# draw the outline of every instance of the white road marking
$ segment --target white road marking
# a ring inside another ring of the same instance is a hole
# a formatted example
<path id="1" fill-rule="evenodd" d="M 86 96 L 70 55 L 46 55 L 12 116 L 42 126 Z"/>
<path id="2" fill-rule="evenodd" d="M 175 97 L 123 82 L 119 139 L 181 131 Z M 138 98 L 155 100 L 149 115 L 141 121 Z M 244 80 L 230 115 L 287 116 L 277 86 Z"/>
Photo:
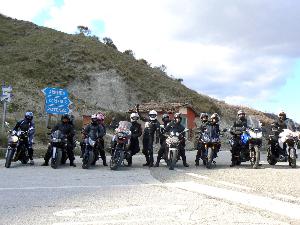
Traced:
<path id="1" fill-rule="evenodd" d="M 211 179 L 207 176 L 199 175 L 194 173 L 186 173 L 187 175 L 202 179 Z"/>
<path id="2" fill-rule="evenodd" d="M 160 183 L 154 183 L 152 184 L 133 184 L 115 185 L 87 185 L 69 186 L 46 186 L 20 187 L 14 187 L 0 188 L 0 191 L 4 191 L 19 190 L 29 190 L 48 189 L 80 189 L 82 188 L 101 189 L 109 187 L 127 187 L 146 186 L 151 186 L 160 185 Z"/>
<path id="3" fill-rule="evenodd" d="M 75 208 L 73 209 L 69 209 L 56 212 L 52 213 L 56 216 L 63 217 L 73 217 L 77 214 L 76 213 L 86 210 L 85 209 L 79 208 Z"/>
<path id="4" fill-rule="evenodd" d="M 152 221 L 154 225 L 156 223 L 154 222 L 163 221 L 168 221 L 170 222 L 175 218 L 170 216 L 169 217 L 161 218 L 144 218 L 140 219 L 140 218 L 131 219 L 125 220 L 127 219 L 115 220 L 97 220 L 82 222 L 68 222 L 54 223 L 51 225 L 90 225 L 97 224 L 95 225 L 102 224 L 143 224 L 146 222 L 150 222 Z M 179 222 L 181 221 L 177 219 Z M 181 222 L 185 222 L 187 221 L 183 221 Z"/>
<path id="5" fill-rule="evenodd" d="M 165 185 L 172 187 L 179 188 L 185 190 L 190 191 L 217 198 L 224 199 L 228 201 L 245 205 L 245 206 L 257 208 L 275 213 L 289 217 L 295 219 L 300 219 L 300 205 L 298 204 L 288 203 L 283 201 L 277 200 L 270 198 L 247 193 L 245 193 L 214 187 L 193 182 L 179 182 L 175 183 L 169 183 Z"/>
<path id="6" fill-rule="evenodd" d="M 224 181 L 214 181 L 217 183 L 222 184 L 226 186 L 234 187 L 246 190 L 253 190 L 252 188 L 242 185 L 232 183 Z"/>
<path id="7" fill-rule="evenodd" d="M 213 182 L 227 186 L 232 187 L 233 187 L 246 190 L 253 190 L 252 188 L 242 185 L 232 183 L 224 181 L 220 181 L 216 180 L 213 179 L 208 177 L 209 176 L 205 176 L 193 173 L 186 173 L 187 175 L 198 178 L 212 181 Z"/>

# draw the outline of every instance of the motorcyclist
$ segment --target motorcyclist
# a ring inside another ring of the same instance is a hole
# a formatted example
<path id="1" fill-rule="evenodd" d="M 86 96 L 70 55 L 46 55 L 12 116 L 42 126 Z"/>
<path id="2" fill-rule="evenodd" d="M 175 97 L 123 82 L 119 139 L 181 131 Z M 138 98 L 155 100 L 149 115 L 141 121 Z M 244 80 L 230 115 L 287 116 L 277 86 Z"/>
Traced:
<path id="1" fill-rule="evenodd" d="M 203 143 L 201 141 L 201 135 L 204 131 L 206 128 L 208 121 L 208 114 L 206 113 L 201 113 L 200 117 L 201 123 L 201 124 L 197 130 L 196 131 L 197 134 L 196 139 L 197 140 L 196 145 L 197 153 L 196 155 L 195 166 L 199 166 L 199 161 L 205 150 Z"/>
<path id="2" fill-rule="evenodd" d="M 167 125 L 165 129 L 165 132 L 169 132 L 172 131 L 177 132 L 182 134 L 182 136 L 180 137 L 179 152 L 179 156 L 181 156 L 183 163 L 184 167 L 189 167 L 189 165 L 186 161 L 185 148 L 185 133 L 182 133 L 184 130 L 185 130 L 185 127 L 181 124 L 182 118 L 180 113 L 175 113 L 174 116 L 174 120 Z"/>
<path id="3" fill-rule="evenodd" d="M 13 133 L 15 133 L 20 130 L 28 133 L 28 140 L 29 141 L 25 142 L 25 146 L 28 150 L 28 155 L 30 160 L 30 164 L 32 165 L 34 164 L 33 155 L 33 147 L 32 149 L 34 135 L 35 133 L 35 125 L 33 121 L 33 113 L 29 111 L 27 112 L 26 112 L 23 120 L 18 121 L 13 130 Z M 20 150 L 18 145 L 17 152 L 20 151 Z M 17 153 L 16 156 L 18 155 Z"/>
<path id="4" fill-rule="evenodd" d="M 159 163 L 163 156 L 165 152 L 166 146 L 166 142 L 165 129 L 168 124 L 169 124 L 170 120 L 169 114 L 165 113 L 164 115 L 163 113 L 162 120 L 163 124 L 160 127 L 160 148 L 158 152 L 157 160 L 155 164 L 155 167 L 159 167 Z"/>
<path id="5" fill-rule="evenodd" d="M 51 131 L 51 133 L 56 132 L 54 131 L 59 130 L 63 133 L 62 134 L 66 136 L 67 140 L 67 145 L 66 149 L 68 157 L 70 161 L 70 166 L 76 167 L 76 165 L 74 162 L 75 158 L 74 153 L 74 141 L 75 131 L 74 127 L 71 123 L 71 120 L 69 115 L 67 114 L 65 114 L 61 116 L 61 123 L 57 124 Z M 47 151 L 44 157 L 45 162 L 41 165 L 44 166 L 48 166 L 50 158 L 51 158 L 51 147 L 49 146 Z"/>
<path id="6" fill-rule="evenodd" d="M 272 123 L 272 129 L 274 137 L 270 141 L 271 147 L 271 151 L 274 152 L 276 151 L 276 147 L 275 146 L 278 141 L 279 137 L 279 134 L 285 129 L 287 129 L 287 123 L 289 119 L 287 117 L 285 112 L 283 111 L 281 111 L 278 115 L 278 119 L 276 122 Z M 286 152 L 287 144 L 285 143 L 283 143 L 283 149 L 277 149 L 281 152 L 277 152 L 277 155 L 278 153 L 280 159 L 282 159 L 287 156 L 287 150 Z"/>
<path id="7" fill-rule="evenodd" d="M 241 155 L 240 154 L 241 145 L 240 140 L 240 134 L 237 134 L 236 132 L 237 130 L 242 131 L 246 130 L 247 126 L 247 121 L 245 112 L 243 110 L 239 110 L 237 114 L 238 118 L 234 123 L 230 130 L 230 132 L 233 136 L 233 144 L 231 150 L 232 157 L 231 160 L 232 163 L 231 163 L 230 167 L 237 165 L 237 156 Z"/>
<path id="8" fill-rule="evenodd" d="M 214 131 L 214 135 L 213 133 L 214 138 L 218 138 L 220 137 L 220 133 L 219 122 L 220 118 L 218 114 L 217 113 L 213 113 L 210 118 L 211 119 L 210 124 L 211 125 L 213 129 L 212 130 Z M 219 143 L 216 147 L 216 151 L 215 152 L 214 150 L 215 154 L 220 150 L 221 144 Z M 217 156 L 218 155 L 214 156 L 217 157 Z"/>
<path id="9" fill-rule="evenodd" d="M 151 110 L 148 115 L 148 118 L 143 118 L 141 117 L 142 120 L 147 121 L 147 127 L 145 123 L 145 127 L 143 137 L 143 154 L 145 155 L 146 161 L 146 163 L 142 165 L 145 166 L 153 167 L 154 160 L 153 155 L 153 150 L 154 138 L 156 145 L 159 141 L 160 131 L 160 124 L 157 119 L 157 113 L 155 110 Z"/>
<path id="10" fill-rule="evenodd" d="M 130 152 L 131 156 L 127 161 L 128 161 L 128 166 L 131 166 L 132 164 L 132 156 L 139 152 L 140 150 L 139 142 L 139 138 L 142 134 L 142 130 L 141 125 L 142 124 L 138 123 L 139 117 L 138 113 L 134 112 L 135 113 L 131 113 L 130 118 L 131 124 L 132 124 L 130 129 L 131 133 L 130 143 L 128 147 L 128 151 Z"/>
<path id="11" fill-rule="evenodd" d="M 100 148 L 99 150 L 100 156 L 103 161 L 104 158 L 106 162 L 105 147 L 104 138 L 103 138 L 106 134 L 106 127 L 104 123 L 105 117 L 105 115 L 101 112 L 99 112 L 95 115 L 97 116 L 98 123 L 101 127 L 102 126 L 104 133 L 103 137 L 99 138 Z"/>
<path id="12" fill-rule="evenodd" d="M 104 149 L 104 143 L 103 138 L 106 133 L 104 125 L 102 123 L 102 119 L 104 122 L 104 117 L 102 113 L 102 116 L 95 114 L 94 113 L 91 117 L 91 123 L 88 125 L 86 127 L 83 132 L 83 134 L 85 138 L 90 137 L 94 140 L 97 140 L 99 144 L 99 148 L 95 150 L 96 155 L 96 159 L 98 159 L 100 153 L 101 160 L 102 158 L 103 164 L 104 166 L 108 166 L 106 161 L 106 157 Z M 96 161 L 94 161 L 93 163 L 95 166 Z M 100 121 L 101 119 L 101 123 Z"/>

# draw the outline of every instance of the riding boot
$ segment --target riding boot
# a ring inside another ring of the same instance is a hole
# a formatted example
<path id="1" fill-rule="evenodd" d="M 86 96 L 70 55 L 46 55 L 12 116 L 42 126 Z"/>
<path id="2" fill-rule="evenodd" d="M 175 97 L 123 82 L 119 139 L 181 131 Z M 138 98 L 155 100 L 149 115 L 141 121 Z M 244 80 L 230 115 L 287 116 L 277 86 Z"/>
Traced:
<path id="1" fill-rule="evenodd" d="M 73 160 L 71 161 L 70 162 L 70 166 L 75 167 L 76 167 L 76 163 L 75 165 Z"/>
<path id="2" fill-rule="evenodd" d="M 106 161 L 106 157 L 102 158 L 103 162 L 103 166 L 108 166 L 107 162 Z"/>
<path id="3" fill-rule="evenodd" d="M 185 167 L 189 167 L 189 165 L 186 161 L 186 157 L 184 156 L 182 156 L 183 166 Z"/>

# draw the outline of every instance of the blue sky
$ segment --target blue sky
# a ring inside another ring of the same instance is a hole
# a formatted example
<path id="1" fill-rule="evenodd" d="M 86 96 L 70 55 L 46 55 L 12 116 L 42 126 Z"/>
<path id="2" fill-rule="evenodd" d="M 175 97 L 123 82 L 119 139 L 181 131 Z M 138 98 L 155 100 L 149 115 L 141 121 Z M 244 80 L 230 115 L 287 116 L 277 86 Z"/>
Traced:
<path id="1" fill-rule="evenodd" d="M 120 51 L 131 49 L 135 54 L 136 58 L 144 58 L 154 66 L 166 65 L 168 74 L 183 79 L 185 85 L 199 92 L 236 105 L 246 105 L 267 112 L 277 113 L 281 110 L 285 110 L 290 117 L 300 121 L 298 84 L 300 84 L 300 13 L 300 2 L 289 0 L 245 0 L 241 1 L 231 0 L 220 1 L 216 0 L 187 0 L 183 1 L 163 0 L 154 0 L 150 1 L 140 0 L 112 0 L 108 1 L 100 0 L 29 0 L 25 1 L 11 0 L 0 0 L 0 12 L 8 16 L 29 21 L 68 33 L 76 33 L 78 25 L 88 26 L 93 34 L 101 38 L 110 36 Z"/>

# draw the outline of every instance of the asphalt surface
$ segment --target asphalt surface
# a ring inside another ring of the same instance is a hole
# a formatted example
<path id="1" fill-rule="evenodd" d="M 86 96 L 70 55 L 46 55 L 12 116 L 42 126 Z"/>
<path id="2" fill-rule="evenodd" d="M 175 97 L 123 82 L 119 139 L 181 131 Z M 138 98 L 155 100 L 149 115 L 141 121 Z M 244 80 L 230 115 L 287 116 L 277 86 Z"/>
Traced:
<path id="1" fill-rule="evenodd" d="M 55 170 L 50 167 L 41 167 L 42 160 L 38 158 L 34 166 L 22 165 L 18 162 L 12 164 L 11 169 L 4 168 L 4 160 L 0 160 L 0 224 L 31 224 L 79 225 L 94 224 L 226 224 L 300 224 L 300 171 L 298 166 L 294 169 L 290 168 L 287 163 L 279 163 L 273 167 L 267 164 L 263 155 L 260 169 L 252 169 L 248 163 L 238 167 L 230 168 L 230 152 L 222 151 L 216 161 L 216 167 L 209 170 L 202 166 L 194 167 L 195 152 L 188 152 L 187 157 L 191 167 L 185 168 L 179 160 L 176 170 L 171 171 L 163 164 L 158 168 L 143 167 L 144 157 L 140 155 L 134 157 L 132 168 L 125 167 L 118 171 L 112 171 L 107 167 L 102 166 L 102 162 L 88 170 L 81 169 L 80 157 L 76 159 L 77 167 L 75 168 L 66 165 Z"/>

